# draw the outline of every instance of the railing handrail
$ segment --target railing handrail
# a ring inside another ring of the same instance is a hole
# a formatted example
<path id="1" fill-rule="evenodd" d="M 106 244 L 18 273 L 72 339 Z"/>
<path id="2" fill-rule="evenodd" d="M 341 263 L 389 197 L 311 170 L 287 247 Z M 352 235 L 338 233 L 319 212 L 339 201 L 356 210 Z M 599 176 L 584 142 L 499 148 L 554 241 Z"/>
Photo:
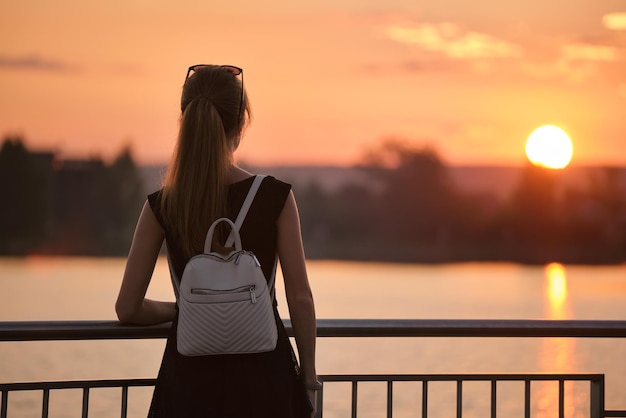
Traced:
<path id="1" fill-rule="evenodd" d="M 559 337 L 582 338 L 626 338 L 626 320 L 582 320 L 474 319 L 318 319 L 317 324 L 318 337 Z M 125 325 L 117 321 L 107 320 L 86 320 L 82 321 L 10 321 L 0 322 L 0 341 L 92 340 L 121 339 L 139 339 L 166 338 L 171 327 L 170 323 L 148 326 Z M 283 319 L 288 335 L 292 335 L 291 322 Z"/>

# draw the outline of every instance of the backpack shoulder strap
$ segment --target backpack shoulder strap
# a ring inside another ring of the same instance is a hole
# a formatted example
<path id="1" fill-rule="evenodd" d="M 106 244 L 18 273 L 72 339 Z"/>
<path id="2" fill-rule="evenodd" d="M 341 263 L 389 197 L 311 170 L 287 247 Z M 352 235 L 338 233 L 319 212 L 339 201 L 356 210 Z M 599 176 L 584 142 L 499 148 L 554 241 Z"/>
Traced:
<path id="1" fill-rule="evenodd" d="M 251 206 L 257 192 L 265 176 L 263 175 L 257 175 L 254 179 L 252 184 L 244 201 L 237 217 L 235 221 L 235 226 L 238 232 L 239 231 Z M 231 231 L 225 243 L 225 247 L 231 247 L 234 242 L 234 231 Z"/>
<path id="2" fill-rule="evenodd" d="M 169 252 L 169 248 L 167 248 L 167 253 L 166 251 L 167 257 L 168 265 L 170 273 L 170 277 L 172 282 L 176 300 L 178 301 L 179 299 L 179 280 L 175 271 Z"/>

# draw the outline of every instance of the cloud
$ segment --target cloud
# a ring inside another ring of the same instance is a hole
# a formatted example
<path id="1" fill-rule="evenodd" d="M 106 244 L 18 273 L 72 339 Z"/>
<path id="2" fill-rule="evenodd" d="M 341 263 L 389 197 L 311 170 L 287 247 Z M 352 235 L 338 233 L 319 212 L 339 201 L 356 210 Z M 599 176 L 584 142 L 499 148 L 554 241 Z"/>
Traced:
<path id="1" fill-rule="evenodd" d="M 613 73 L 617 67 L 623 66 L 624 58 L 622 48 L 615 46 L 607 45 L 612 38 L 596 39 L 589 41 L 570 41 L 557 46 L 555 42 L 547 43 L 556 47 L 548 59 L 525 60 L 519 64 L 522 73 L 536 79 L 558 79 L 576 83 L 604 80 L 614 77 Z"/>
<path id="2" fill-rule="evenodd" d="M 561 58 L 550 62 L 521 62 L 520 67 L 523 74 L 536 79 L 552 79 L 565 80 L 571 83 L 578 83 L 587 81 L 594 78 L 598 75 L 598 70 L 594 64 L 588 61 L 569 61 Z"/>
<path id="3" fill-rule="evenodd" d="M 368 63 L 359 67 L 360 71 L 367 74 L 378 75 L 387 75 L 397 73 L 416 73 L 439 72 L 454 72 L 461 69 L 466 70 L 469 66 L 466 61 L 454 61 L 443 59 L 434 59 L 430 57 L 415 57 L 401 61 Z"/>
<path id="4" fill-rule="evenodd" d="M 455 23 L 444 22 L 442 23 L 431 23 L 408 25 L 391 25 L 386 27 L 384 31 L 386 37 L 396 42 L 414 45 L 426 51 L 440 53 L 452 59 L 498 58 L 517 57 L 521 55 L 520 50 L 517 46 L 489 35 L 470 31 L 464 32 Z"/>
<path id="5" fill-rule="evenodd" d="M 626 30 L 626 12 L 617 12 L 613 13 L 607 14 L 603 16 L 602 21 L 604 25 L 607 29 L 614 30 Z"/>
<path id="6" fill-rule="evenodd" d="M 568 44 L 563 46 L 561 50 L 563 58 L 567 60 L 576 60 L 599 61 L 611 62 L 619 60 L 619 52 L 617 48 L 607 46 L 578 43 L 576 44 Z"/>
<path id="7" fill-rule="evenodd" d="M 37 56 L 33 56 L 11 57 L 0 55 L 0 69 L 31 70 L 61 73 L 72 71 L 72 67 L 69 65 L 60 61 L 45 59 Z"/>

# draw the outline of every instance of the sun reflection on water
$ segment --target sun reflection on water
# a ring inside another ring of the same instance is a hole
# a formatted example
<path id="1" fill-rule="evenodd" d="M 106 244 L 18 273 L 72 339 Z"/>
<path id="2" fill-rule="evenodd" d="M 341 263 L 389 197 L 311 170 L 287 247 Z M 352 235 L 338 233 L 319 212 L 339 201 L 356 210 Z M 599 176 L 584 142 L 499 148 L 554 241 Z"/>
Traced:
<path id="1" fill-rule="evenodd" d="M 546 319 L 558 320 L 571 319 L 571 313 L 568 300 L 566 267 L 559 263 L 549 263 L 544 269 L 546 312 Z M 577 368 L 575 355 L 576 347 L 574 338 L 547 338 L 543 341 L 540 353 L 540 363 L 543 371 L 551 373 L 564 373 L 575 372 Z M 532 393 L 536 396 L 534 404 L 538 417 L 546 418 L 558 415 L 558 402 L 559 391 L 557 382 L 543 382 L 538 384 L 537 390 Z M 572 382 L 566 382 L 564 389 L 564 412 L 567 417 L 585 417 L 584 411 L 589 408 L 584 389 Z"/>
<path id="2" fill-rule="evenodd" d="M 550 263 L 545 268 L 545 276 L 547 280 L 547 293 L 549 304 L 549 319 L 564 319 L 568 317 L 567 307 L 565 304 L 567 297 L 567 284 L 565 268 L 561 263 Z"/>

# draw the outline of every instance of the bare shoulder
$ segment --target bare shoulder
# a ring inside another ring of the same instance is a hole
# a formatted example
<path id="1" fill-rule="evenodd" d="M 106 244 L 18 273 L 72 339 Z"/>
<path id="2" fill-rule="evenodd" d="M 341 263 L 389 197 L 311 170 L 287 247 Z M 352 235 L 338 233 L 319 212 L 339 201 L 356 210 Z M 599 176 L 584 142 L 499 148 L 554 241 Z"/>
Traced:
<path id="1" fill-rule="evenodd" d="M 292 190 L 290 190 L 288 194 L 284 205 L 278 219 L 279 233 L 279 237 L 286 234 L 291 236 L 300 234 L 300 220 L 296 201 Z"/>

